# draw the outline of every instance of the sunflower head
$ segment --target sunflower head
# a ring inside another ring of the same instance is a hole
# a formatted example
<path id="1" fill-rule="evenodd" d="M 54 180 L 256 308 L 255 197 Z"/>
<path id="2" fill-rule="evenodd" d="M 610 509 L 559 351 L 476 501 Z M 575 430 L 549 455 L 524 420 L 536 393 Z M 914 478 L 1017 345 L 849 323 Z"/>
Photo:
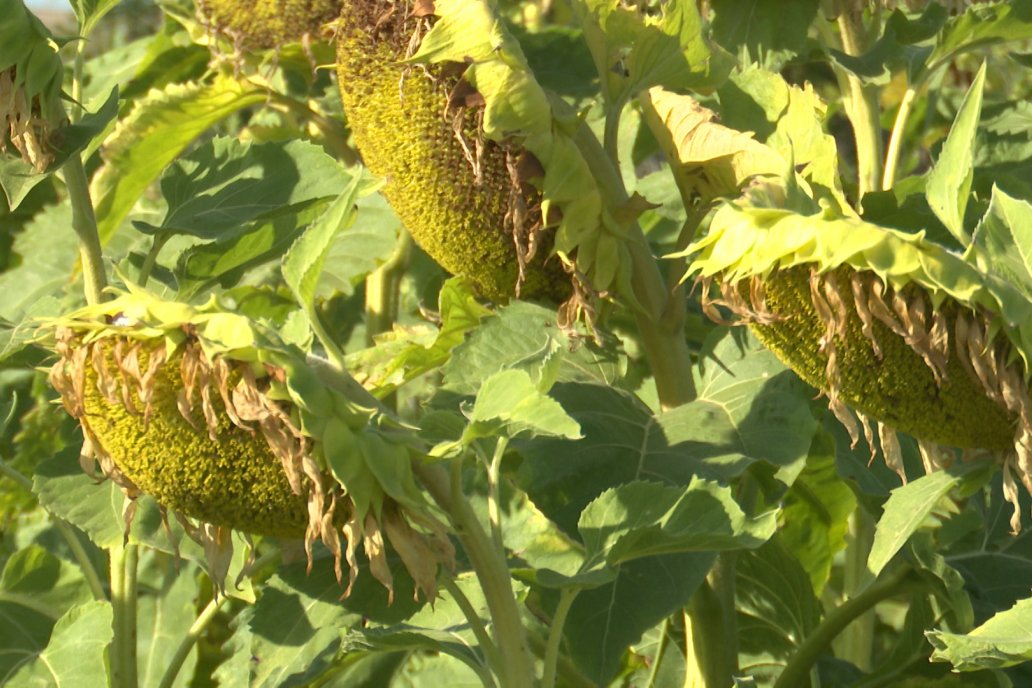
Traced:
<path id="1" fill-rule="evenodd" d="M 408 446 L 380 432 L 376 412 L 345 396 L 300 354 L 245 317 L 221 311 L 214 301 L 200 308 L 163 301 L 139 290 L 52 321 L 44 330 L 58 357 L 49 374 L 67 412 L 79 421 L 85 438 L 80 463 L 91 476 L 97 471 L 117 484 L 130 501 L 145 493 L 153 496 L 163 510 L 173 513 L 208 550 L 230 546 L 229 529 L 252 534 L 303 539 L 310 557 L 312 544 L 320 539 L 335 556 L 339 579 L 346 561 L 352 583 L 358 571 L 356 555 L 360 547 L 369 559 L 371 572 L 392 591 L 392 577 L 386 560 L 387 546 L 392 544 L 426 596 L 434 597 L 437 566 L 450 565 L 454 554 L 442 524 L 428 511 L 410 474 L 397 476 L 385 489 L 377 478 L 385 468 L 376 464 L 389 455 L 397 466 L 408 467 Z"/>

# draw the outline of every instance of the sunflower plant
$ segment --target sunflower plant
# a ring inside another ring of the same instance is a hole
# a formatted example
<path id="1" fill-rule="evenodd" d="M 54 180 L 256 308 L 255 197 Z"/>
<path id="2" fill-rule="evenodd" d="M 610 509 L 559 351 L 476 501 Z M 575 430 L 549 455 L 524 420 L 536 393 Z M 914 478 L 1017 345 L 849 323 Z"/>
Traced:
<path id="1" fill-rule="evenodd" d="M 1028 686 L 1032 498 L 1032 196 L 1028 105 L 1032 1 L 836 0 L 565 0 L 72 0 L 66 19 L 43 22 L 23 0 L 0 0 L 0 478 L 0 685 L 567 687 Z"/>

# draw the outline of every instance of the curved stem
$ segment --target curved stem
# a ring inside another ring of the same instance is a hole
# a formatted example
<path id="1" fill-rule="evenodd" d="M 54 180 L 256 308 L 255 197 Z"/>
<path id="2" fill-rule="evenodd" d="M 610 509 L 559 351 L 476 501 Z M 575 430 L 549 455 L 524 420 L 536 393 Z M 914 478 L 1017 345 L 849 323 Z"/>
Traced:
<path id="1" fill-rule="evenodd" d="M 498 650 L 487 631 L 482 620 L 467 597 L 449 575 L 446 573 L 441 579 L 442 586 L 449 592 L 467 620 L 489 665 L 497 671 L 501 667 L 502 663 Z"/>
<path id="2" fill-rule="evenodd" d="M 541 688 L 552 688 L 555 684 L 557 666 L 566 618 L 572 605 L 580 591 L 578 587 L 568 587 L 561 590 L 557 607 L 551 623 L 544 659 L 544 665 Z"/>
<path id="3" fill-rule="evenodd" d="M 163 675 L 158 688 L 172 688 L 183 664 L 199 638 L 222 606 L 229 598 L 225 595 L 216 595 L 209 602 L 195 620 L 181 640 Z"/>
<path id="4" fill-rule="evenodd" d="M 504 551 L 504 545 L 502 529 L 499 493 L 499 486 L 501 463 L 508 444 L 508 438 L 500 435 L 497 439 L 494 453 L 488 465 L 487 477 L 488 481 L 488 512 L 492 538 L 498 551 Z"/>
<path id="5" fill-rule="evenodd" d="M 870 586 L 865 591 L 850 599 L 831 611 L 814 631 L 804 640 L 774 684 L 774 688 L 795 688 L 805 684 L 808 674 L 818 659 L 830 646 L 833 639 L 854 620 L 882 601 L 906 591 L 912 570 L 909 566 L 903 566 Z"/>
<path id="6" fill-rule="evenodd" d="M 883 177 L 881 186 L 881 190 L 889 190 L 894 186 L 906 127 L 918 90 L 916 86 L 909 86 L 906 91 L 900 103 L 894 122 L 886 154 Z"/>
<path id="7" fill-rule="evenodd" d="M 71 203 L 73 228 L 78 236 L 83 275 L 85 296 L 88 303 L 95 304 L 103 300 L 103 291 L 106 286 L 106 276 L 103 264 L 102 251 L 93 206 L 90 198 L 88 182 L 80 156 L 76 154 L 70 157 L 63 167 L 64 179 Z"/>
<path id="8" fill-rule="evenodd" d="M 83 112 L 82 98 L 84 65 L 85 57 L 86 37 L 82 36 L 77 40 L 76 45 L 73 64 L 71 89 L 72 111 L 71 118 L 72 122 L 76 122 L 81 119 Z"/>
<path id="9" fill-rule="evenodd" d="M 534 667 L 504 553 L 497 551 L 462 492 L 462 458 L 453 460 L 450 477 L 441 467 L 413 462 L 413 469 L 437 504 L 450 515 L 453 525 L 480 583 L 492 619 L 493 633 L 502 664 L 498 679 L 502 688 L 530 688 L 534 686 Z"/>
<path id="10" fill-rule="evenodd" d="M 146 256 L 138 277 L 138 282 L 141 287 L 145 287 L 151 275 L 156 264 L 157 257 L 165 244 L 170 237 L 165 233 L 155 234 L 152 240 L 151 245 Z"/>
<path id="11" fill-rule="evenodd" d="M 611 105 L 606 114 L 603 136 L 604 136 L 603 145 L 605 151 L 615 169 L 619 170 L 619 127 L 624 104 L 624 100 Z"/>

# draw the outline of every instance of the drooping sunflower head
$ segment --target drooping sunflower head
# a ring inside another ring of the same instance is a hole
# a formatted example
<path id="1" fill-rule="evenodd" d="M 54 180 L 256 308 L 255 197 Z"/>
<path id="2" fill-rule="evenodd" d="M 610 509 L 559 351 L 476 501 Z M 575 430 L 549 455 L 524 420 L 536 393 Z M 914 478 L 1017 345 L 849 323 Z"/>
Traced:
<path id="1" fill-rule="evenodd" d="M 203 23 L 214 33 L 228 38 L 238 53 L 257 50 L 275 49 L 291 43 L 303 42 L 320 36 L 328 23 L 335 19 L 340 10 L 342 0 L 198 0 L 198 9 Z"/>
<path id="2" fill-rule="evenodd" d="M 60 100 L 63 69 L 58 53 L 58 47 L 43 24 L 20 3 L 11 10 L 0 28 L 0 152 L 7 153 L 11 145 L 22 159 L 38 172 L 44 171 L 55 159 L 54 131 L 64 124 L 65 119 Z"/>
<path id="3" fill-rule="evenodd" d="M 392 544 L 424 593 L 433 598 L 438 564 L 450 565 L 454 554 L 443 527 L 423 505 L 411 476 L 401 476 L 402 491 L 382 487 L 376 477 L 381 453 L 391 453 L 396 463 L 407 458 L 406 448 L 382 437 L 371 423 L 376 412 L 344 397 L 298 354 L 244 317 L 220 311 L 214 301 L 201 308 L 161 301 L 137 290 L 101 305 L 88 307 L 48 324 L 47 335 L 59 357 L 49 376 L 67 411 L 81 423 L 84 436 L 82 467 L 92 475 L 97 469 L 121 488 L 129 500 L 149 493 L 165 511 L 173 513 L 207 549 L 229 546 L 228 530 L 303 540 L 310 557 L 313 542 L 320 539 L 335 556 L 339 579 L 346 560 L 352 583 L 357 573 L 356 554 L 360 545 L 369 559 L 371 572 L 392 591 L 392 578 L 386 559 L 386 545 Z"/>
<path id="4" fill-rule="evenodd" d="M 924 237 L 877 226 L 857 219 L 799 215 L 789 210 L 727 205 L 717 212 L 708 235 L 689 248 L 707 312 L 719 320 L 722 305 L 751 327 L 759 339 L 805 380 L 827 394 L 831 408 L 857 442 L 861 429 L 873 448 L 876 434 L 887 463 L 905 478 L 897 430 L 916 438 L 928 472 L 949 465 L 958 449 L 996 451 L 1005 456 L 1004 477 L 1008 499 L 1017 507 L 1017 480 L 1032 493 L 1032 400 L 1028 393 L 1028 327 L 1032 304 L 1010 285 L 980 271 L 974 264 Z M 859 426 L 847 409 L 855 410 Z M 710 296 L 717 285 L 720 297 Z M 1011 525 L 1018 528 L 1017 511 Z"/>

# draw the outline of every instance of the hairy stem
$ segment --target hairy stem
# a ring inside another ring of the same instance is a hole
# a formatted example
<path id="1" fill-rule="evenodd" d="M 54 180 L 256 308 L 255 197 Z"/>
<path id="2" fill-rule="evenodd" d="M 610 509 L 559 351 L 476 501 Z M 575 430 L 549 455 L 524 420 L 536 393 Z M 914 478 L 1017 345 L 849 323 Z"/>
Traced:
<path id="1" fill-rule="evenodd" d="M 532 688 L 535 684 L 534 667 L 504 553 L 496 549 L 464 496 L 461 483 L 462 459 L 454 459 L 450 476 L 440 467 L 414 462 L 413 469 L 437 504 L 450 515 L 452 523 L 477 576 L 491 615 L 494 636 L 502 664 L 496 671 L 502 688 Z"/>
<path id="2" fill-rule="evenodd" d="M 90 198 L 88 182 L 80 156 L 76 154 L 70 157 L 63 167 L 64 179 L 68 191 L 72 209 L 72 224 L 79 240 L 80 259 L 82 265 L 85 297 L 88 303 L 95 304 L 103 300 L 103 291 L 106 286 L 106 276 L 103 264 L 102 251 L 93 206 Z"/>
<path id="3" fill-rule="evenodd" d="M 551 623 L 544 659 L 544 665 L 541 688 L 553 688 L 555 684 L 558 661 L 566 618 L 572 605 L 580 591 L 578 587 L 568 587 L 561 590 L 556 610 Z"/>
<path id="4" fill-rule="evenodd" d="M 853 621 L 882 601 L 902 593 L 909 588 L 912 569 L 908 566 L 902 566 L 879 580 L 855 597 L 846 600 L 843 604 L 829 612 L 821 623 L 801 644 L 775 683 L 773 688 L 797 688 L 805 685 L 811 669 L 819 658 L 830 646 L 833 639 Z"/>
<path id="5" fill-rule="evenodd" d="M 916 86 L 909 86 L 905 93 L 897 111 L 887 149 L 881 188 L 883 190 L 890 190 L 895 184 L 906 126 L 918 91 Z"/>
<path id="6" fill-rule="evenodd" d="M 631 301 L 641 339 L 654 377 L 661 406 L 666 410 L 694 400 L 696 396 L 692 374 L 692 362 L 683 331 L 683 317 L 665 319 L 664 315 L 675 310 L 683 311 L 685 307 L 682 294 L 667 287 L 646 239 L 636 222 L 626 228 L 628 250 L 632 262 L 631 293 L 623 296 Z M 628 196 L 618 171 L 613 165 L 593 134 L 586 126 L 581 126 L 575 138 L 575 142 L 592 171 L 604 194 L 617 204 L 627 201 Z"/>

